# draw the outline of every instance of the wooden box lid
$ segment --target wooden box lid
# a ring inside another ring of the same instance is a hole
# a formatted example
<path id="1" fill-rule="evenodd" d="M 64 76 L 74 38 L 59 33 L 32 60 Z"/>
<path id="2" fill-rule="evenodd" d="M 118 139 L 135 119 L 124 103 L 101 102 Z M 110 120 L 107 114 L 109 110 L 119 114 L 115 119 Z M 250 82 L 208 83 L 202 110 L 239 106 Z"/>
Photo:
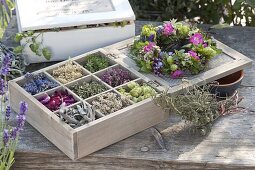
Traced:
<path id="1" fill-rule="evenodd" d="M 135 20 L 135 16 L 133 11 L 130 5 L 128 0 L 16 0 L 16 6 L 18 22 L 19 30 L 20 31 L 36 30 L 57 28 L 79 26 L 92 24 L 109 23 L 124 21 L 124 20 L 131 21 Z"/>

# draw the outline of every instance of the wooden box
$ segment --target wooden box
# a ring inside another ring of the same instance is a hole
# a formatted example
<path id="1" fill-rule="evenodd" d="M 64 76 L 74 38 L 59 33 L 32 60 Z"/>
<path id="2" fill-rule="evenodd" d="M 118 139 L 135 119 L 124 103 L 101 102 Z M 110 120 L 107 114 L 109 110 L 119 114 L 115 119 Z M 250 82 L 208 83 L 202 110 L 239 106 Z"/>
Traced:
<path id="1" fill-rule="evenodd" d="M 16 6 L 18 26 L 19 32 L 34 31 L 36 36 L 38 36 L 37 41 L 42 43 L 44 47 L 49 47 L 53 55 L 50 61 L 59 61 L 67 59 L 71 56 L 76 56 L 92 50 L 106 46 L 132 37 L 135 35 L 135 23 L 134 25 L 135 16 L 129 3 L 128 0 L 69 0 L 62 1 L 58 0 L 38 0 L 35 4 L 34 0 L 16 0 Z M 30 49 L 28 43 L 25 47 L 24 52 L 28 63 L 32 63 L 47 62 L 47 60 L 34 54 Z M 114 23 L 124 22 L 127 24 L 123 26 L 113 26 Z M 26 44 L 25 39 L 20 44 L 25 45 Z"/>
<path id="2" fill-rule="evenodd" d="M 19 111 L 19 101 L 24 101 L 28 102 L 29 108 L 27 115 L 27 121 L 68 156 L 72 159 L 78 159 L 128 137 L 145 129 L 155 125 L 162 121 L 167 119 L 168 114 L 163 112 L 160 108 L 155 105 L 151 99 L 147 99 L 127 107 L 114 113 L 102 117 L 94 121 L 75 129 L 72 128 L 61 120 L 56 114 L 56 112 L 52 112 L 39 102 L 37 99 L 42 93 L 32 96 L 28 93 L 20 86 L 24 81 L 24 77 L 21 77 L 9 82 L 10 100 L 12 108 L 17 112 Z M 127 69 L 132 73 L 134 81 L 144 81 L 149 83 L 158 91 L 164 90 L 166 87 L 170 87 L 169 92 L 174 93 L 183 89 L 180 79 L 170 79 L 162 77 L 162 78 L 149 74 L 143 74 L 138 72 L 138 68 L 135 64 L 133 60 L 128 57 L 128 46 L 132 43 L 133 39 L 129 39 L 119 43 L 90 52 L 71 59 L 74 63 L 78 64 L 89 54 L 97 52 L 104 56 L 109 58 L 112 62 L 112 67 L 121 67 Z M 251 65 L 252 61 L 243 55 L 221 43 L 217 41 L 218 47 L 222 49 L 224 53 L 216 57 L 210 61 L 208 70 L 205 71 L 197 75 L 187 77 L 191 85 L 196 84 L 204 84 L 225 76 Z M 44 72 L 49 78 L 54 79 L 51 75 L 51 70 L 69 61 L 65 61 L 35 72 L 34 74 Z M 99 80 L 97 77 L 103 70 L 93 74 L 84 69 L 84 77 L 72 82 L 82 81 L 92 76 L 94 78 Z M 60 84 L 56 89 L 61 88 L 66 89 L 77 98 L 80 102 L 82 99 L 71 91 L 68 88 L 68 84 Z M 117 92 L 118 87 L 114 88 L 109 87 L 109 91 Z M 55 89 L 51 89 L 43 93 L 50 93 Z M 88 102 L 94 99 L 92 98 L 83 101 Z"/>

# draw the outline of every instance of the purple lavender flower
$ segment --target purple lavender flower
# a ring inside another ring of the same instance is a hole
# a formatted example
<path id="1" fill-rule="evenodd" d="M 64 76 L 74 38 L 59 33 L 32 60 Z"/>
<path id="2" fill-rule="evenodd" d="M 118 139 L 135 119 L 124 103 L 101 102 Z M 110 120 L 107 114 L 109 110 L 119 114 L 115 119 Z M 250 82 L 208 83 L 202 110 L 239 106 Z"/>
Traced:
<path id="1" fill-rule="evenodd" d="M 20 114 L 24 115 L 25 113 L 25 111 L 26 113 L 28 109 L 28 105 L 25 101 L 21 101 L 23 102 L 20 102 Z"/>
<path id="2" fill-rule="evenodd" d="M 9 133 L 8 129 L 4 129 L 3 132 L 3 141 L 4 145 L 8 145 L 7 144 L 9 140 Z"/>
<path id="3" fill-rule="evenodd" d="M 4 80 L 5 79 L 0 78 L 0 95 L 4 95 L 5 93 L 5 86 L 6 88 L 5 84 L 6 84 Z"/>
<path id="4" fill-rule="evenodd" d="M 173 79 L 183 76 L 184 72 L 181 70 L 178 70 L 174 71 L 171 75 L 171 76 Z"/>
<path id="5" fill-rule="evenodd" d="M 166 23 L 165 25 L 164 23 L 163 34 L 164 35 L 168 36 L 173 33 L 174 29 L 171 23 Z"/>
<path id="6" fill-rule="evenodd" d="M 190 42 L 195 45 L 202 44 L 204 42 L 203 37 L 201 33 L 196 33 L 190 37 Z"/>
<path id="7" fill-rule="evenodd" d="M 5 76 L 9 73 L 10 69 L 11 62 L 11 58 L 9 54 L 6 54 L 4 58 L 3 59 L 1 69 L 1 74 Z"/>
<path id="8" fill-rule="evenodd" d="M 20 129 L 16 127 L 13 127 L 11 130 L 10 134 L 10 138 L 14 140 L 16 139 L 17 135 L 18 134 Z"/>
<path id="9" fill-rule="evenodd" d="M 17 124 L 17 128 L 20 130 L 22 130 L 24 126 L 26 118 L 27 117 L 23 114 L 19 114 L 16 116 Z"/>
<path id="10" fill-rule="evenodd" d="M 191 50 L 187 52 L 189 53 L 189 55 L 196 60 L 200 60 L 200 58 L 195 51 Z"/>
<path id="11" fill-rule="evenodd" d="M 8 107 L 7 105 L 6 110 L 5 116 L 7 121 L 10 119 L 11 111 L 11 109 L 9 105 Z"/>
<path id="12" fill-rule="evenodd" d="M 144 47 L 143 50 L 145 53 L 151 52 L 152 51 L 154 46 L 155 46 L 155 43 L 151 42 L 149 42 L 149 44 Z"/>

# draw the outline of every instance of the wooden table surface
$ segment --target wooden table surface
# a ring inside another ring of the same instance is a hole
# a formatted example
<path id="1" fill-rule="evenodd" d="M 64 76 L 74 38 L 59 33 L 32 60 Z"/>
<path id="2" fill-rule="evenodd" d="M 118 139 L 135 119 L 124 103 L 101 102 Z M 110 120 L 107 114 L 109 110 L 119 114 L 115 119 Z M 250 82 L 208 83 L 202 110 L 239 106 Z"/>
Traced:
<path id="1" fill-rule="evenodd" d="M 168 121 L 163 122 L 156 126 L 160 132 L 166 145 L 167 150 L 162 150 L 153 136 L 150 129 L 144 131 L 99 151 L 76 161 L 71 160 L 45 138 L 37 131 L 27 123 L 22 133 L 15 157 L 17 159 L 12 169 L 68 169 L 72 170 L 89 169 L 238 169 L 242 167 L 245 169 L 255 169 L 255 114 L 254 110 L 255 100 L 255 65 L 253 67 L 245 70 L 245 77 L 239 90 L 244 99 L 240 104 L 250 111 L 245 111 L 226 116 L 215 123 L 211 132 L 206 136 L 202 137 L 195 133 L 191 132 L 190 127 L 188 126 L 176 116 L 170 116 Z M 255 28 L 247 27 L 234 27 L 217 30 L 210 30 L 217 39 L 254 60 L 255 58 Z M 15 19 L 14 17 L 2 41 L 8 45 L 16 45 L 11 39 L 17 30 Z M 29 70 L 37 69 L 49 65 L 44 63 L 44 64 L 29 66 Z M 140 26 L 149 22 L 137 21 L 137 34 L 142 27 Z M 206 24 L 202 26 L 205 30 L 209 27 Z"/>

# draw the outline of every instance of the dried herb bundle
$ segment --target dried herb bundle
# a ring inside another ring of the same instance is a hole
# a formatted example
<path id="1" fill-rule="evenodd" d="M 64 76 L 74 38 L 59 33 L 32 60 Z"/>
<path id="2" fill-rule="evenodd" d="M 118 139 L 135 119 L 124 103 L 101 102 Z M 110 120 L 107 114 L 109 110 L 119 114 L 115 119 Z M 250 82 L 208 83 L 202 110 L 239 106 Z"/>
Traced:
<path id="1" fill-rule="evenodd" d="M 92 54 L 86 57 L 86 63 L 84 64 L 84 68 L 85 68 L 91 72 L 93 73 L 108 67 L 110 65 L 109 60 L 105 57 L 104 57 L 97 53 L 93 54 Z"/>
<path id="2" fill-rule="evenodd" d="M 162 92 L 159 97 L 154 96 L 154 102 L 159 106 L 165 110 L 168 111 L 174 112 L 185 120 L 191 122 L 199 129 L 200 129 L 203 134 L 206 134 L 215 120 L 237 104 L 235 95 L 225 100 L 219 100 L 215 94 L 211 94 L 209 90 L 209 86 L 197 87 L 199 86 L 194 86 L 191 88 L 187 88 L 184 93 L 175 95 L 168 94 L 167 91 Z"/>
<path id="3" fill-rule="evenodd" d="M 78 84 L 78 83 L 72 86 L 71 87 L 70 89 L 74 91 L 76 94 L 84 99 L 85 99 L 94 95 L 98 94 L 107 90 L 107 89 L 104 85 L 99 83 L 100 82 L 92 81 L 90 82 L 83 82 L 82 84 Z"/>
<path id="4" fill-rule="evenodd" d="M 61 119 L 62 120 L 68 124 L 73 128 L 76 128 L 83 125 L 95 120 L 95 113 L 93 109 L 85 103 L 81 104 L 80 104 L 74 107 L 68 108 L 64 105 L 63 104 L 60 106 L 59 115 Z"/>
<path id="5" fill-rule="evenodd" d="M 53 77 L 60 82 L 65 84 L 66 83 L 70 82 L 79 78 L 83 76 L 82 68 L 77 65 L 73 63 L 71 62 L 73 61 L 70 61 L 65 64 L 66 65 L 61 66 L 58 68 L 54 70 L 53 71 Z"/>
<path id="6" fill-rule="evenodd" d="M 108 92 L 108 93 L 103 94 L 96 97 L 96 99 L 92 101 L 92 106 L 98 111 L 106 115 L 117 111 L 130 105 L 129 101 L 127 99 L 123 99 L 117 95 L 118 94 L 112 92 Z"/>

